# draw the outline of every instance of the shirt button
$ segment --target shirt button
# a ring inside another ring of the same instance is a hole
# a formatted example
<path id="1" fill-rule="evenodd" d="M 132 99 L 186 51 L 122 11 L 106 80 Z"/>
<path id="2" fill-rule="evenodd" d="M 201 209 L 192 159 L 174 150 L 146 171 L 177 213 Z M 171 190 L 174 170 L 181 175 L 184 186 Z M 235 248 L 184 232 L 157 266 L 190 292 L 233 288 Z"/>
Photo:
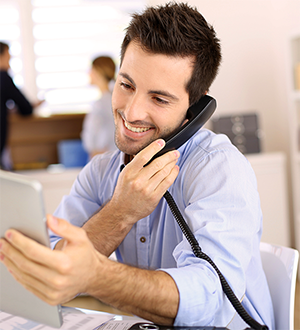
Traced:
<path id="1" fill-rule="evenodd" d="M 145 237 L 141 237 L 140 240 L 140 242 L 145 243 L 146 242 L 146 238 Z"/>

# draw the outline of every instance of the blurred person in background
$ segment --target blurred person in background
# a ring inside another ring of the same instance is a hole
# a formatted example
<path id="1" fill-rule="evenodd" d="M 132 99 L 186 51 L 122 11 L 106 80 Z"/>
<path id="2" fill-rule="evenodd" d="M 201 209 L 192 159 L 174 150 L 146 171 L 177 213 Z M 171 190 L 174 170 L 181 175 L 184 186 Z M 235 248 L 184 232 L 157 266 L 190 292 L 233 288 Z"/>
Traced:
<path id="1" fill-rule="evenodd" d="M 33 114 L 33 109 L 41 104 L 44 101 L 39 101 L 35 103 L 30 103 L 20 90 L 17 88 L 8 72 L 10 66 L 9 62 L 10 60 L 9 45 L 3 42 L 0 42 L 0 113 L 1 111 L 0 124 L 0 168 L 10 170 L 11 168 L 11 162 L 7 153 L 6 154 L 7 148 L 8 126 L 8 118 L 9 110 L 7 106 L 9 101 L 13 101 L 15 106 L 16 111 L 20 114 L 25 116 Z M 6 156 L 4 159 L 4 154 Z"/>
<path id="2" fill-rule="evenodd" d="M 116 146 L 114 140 L 114 133 L 115 129 L 111 103 L 112 93 L 111 82 L 114 82 L 115 74 L 115 62 L 109 57 L 105 56 L 101 56 L 93 59 L 90 75 L 91 84 L 98 87 L 102 95 L 100 99 L 94 102 L 91 112 L 86 115 L 83 124 L 83 129 L 81 135 L 84 149 L 88 152 L 90 158 L 97 154 L 112 150 L 116 150 Z"/>

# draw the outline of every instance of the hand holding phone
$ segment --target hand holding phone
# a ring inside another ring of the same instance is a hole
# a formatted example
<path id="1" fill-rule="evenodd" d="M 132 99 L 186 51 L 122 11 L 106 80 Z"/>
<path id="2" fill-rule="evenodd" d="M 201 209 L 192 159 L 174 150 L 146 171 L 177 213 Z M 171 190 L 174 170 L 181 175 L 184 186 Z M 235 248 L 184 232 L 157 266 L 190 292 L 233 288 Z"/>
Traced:
<path id="1" fill-rule="evenodd" d="M 124 219 L 126 215 L 126 223 L 132 225 L 141 219 L 151 214 L 161 199 L 166 190 L 168 189 L 177 177 L 179 169 L 176 165 L 179 155 L 179 151 L 173 151 L 165 155 L 152 166 L 144 167 L 144 164 L 154 155 L 161 150 L 165 143 L 162 139 L 154 141 L 138 153 L 131 162 L 127 164 L 120 175 L 112 198 L 109 204 L 114 207 L 118 213 L 122 213 Z"/>
<path id="2" fill-rule="evenodd" d="M 199 101 L 190 107 L 187 111 L 187 117 L 188 121 L 182 126 L 175 131 L 170 137 L 166 139 L 166 143 L 164 148 L 156 154 L 152 158 L 145 166 L 152 162 L 156 158 L 160 156 L 169 151 L 177 149 L 186 142 L 205 124 L 215 111 L 216 107 L 216 100 L 210 96 L 204 95 Z"/>

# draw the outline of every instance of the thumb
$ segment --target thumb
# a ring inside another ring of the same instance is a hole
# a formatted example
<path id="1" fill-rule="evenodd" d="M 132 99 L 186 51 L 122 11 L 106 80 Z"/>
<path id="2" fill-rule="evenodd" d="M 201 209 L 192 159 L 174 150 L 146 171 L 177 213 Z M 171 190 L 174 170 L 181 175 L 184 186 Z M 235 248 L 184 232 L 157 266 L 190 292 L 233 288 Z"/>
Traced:
<path id="1" fill-rule="evenodd" d="M 78 243 L 81 239 L 82 238 L 86 236 L 87 235 L 82 235 L 85 233 L 83 229 L 75 226 L 71 224 L 65 220 L 55 217 L 52 215 L 47 215 L 47 225 L 49 229 L 59 236 L 65 239 L 69 242 L 74 242 Z"/>

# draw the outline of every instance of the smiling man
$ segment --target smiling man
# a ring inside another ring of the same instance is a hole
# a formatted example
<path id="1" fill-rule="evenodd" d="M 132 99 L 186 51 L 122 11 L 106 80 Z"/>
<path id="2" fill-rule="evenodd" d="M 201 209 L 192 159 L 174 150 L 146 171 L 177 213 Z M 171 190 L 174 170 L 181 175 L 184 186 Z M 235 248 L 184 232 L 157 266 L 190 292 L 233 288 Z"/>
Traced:
<path id="1" fill-rule="evenodd" d="M 193 57 L 169 57 L 162 54 L 156 54 L 150 53 L 142 49 L 140 43 L 136 41 L 132 41 L 128 46 L 119 73 L 113 95 L 113 105 L 116 130 L 115 137 L 116 143 L 119 149 L 130 155 L 134 155 L 158 138 L 166 138 L 186 120 L 186 113 L 189 106 L 189 95 L 185 88 L 191 76 L 193 68 Z"/>
<path id="2" fill-rule="evenodd" d="M 217 265 L 250 315 L 258 321 L 273 328 L 273 314 L 270 296 L 261 264 L 259 248 L 262 226 L 262 217 L 254 173 L 244 156 L 222 135 L 216 135 L 205 129 L 200 130 L 177 151 L 171 151 L 157 158 L 147 166 L 143 166 L 165 145 L 164 139 L 185 122 L 187 109 L 207 92 L 217 73 L 221 58 L 220 45 L 214 30 L 197 10 L 185 4 L 169 4 L 146 9 L 144 13 L 134 15 L 122 44 L 120 69 L 113 93 L 112 105 L 115 123 L 115 141 L 120 151 L 96 156 L 80 173 L 69 195 L 64 197 L 54 216 L 47 217 L 53 250 L 43 247 L 13 230 L 9 230 L 0 242 L 0 258 L 18 281 L 43 300 L 51 304 L 64 303 L 83 291 L 115 307 L 161 324 L 173 325 L 227 326 L 231 329 L 241 329 L 247 326 L 237 314 L 224 294 L 217 273 L 206 261 L 195 257 L 162 196 L 168 188 L 203 250 Z M 112 261 L 107 258 L 114 250 L 119 262 Z"/>

